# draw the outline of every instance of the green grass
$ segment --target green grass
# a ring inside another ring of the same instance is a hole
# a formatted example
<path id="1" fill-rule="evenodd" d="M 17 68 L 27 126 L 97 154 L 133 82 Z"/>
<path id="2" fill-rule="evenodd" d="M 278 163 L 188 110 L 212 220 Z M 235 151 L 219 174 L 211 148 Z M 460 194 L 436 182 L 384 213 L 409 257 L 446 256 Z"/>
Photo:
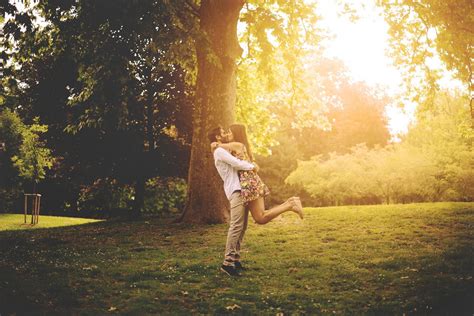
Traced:
<path id="1" fill-rule="evenodd" d="M 230 278 L 218 271 L 222 258 L 227 225 L 195 226 L 168 224 L 152 219 L 134 222 L 112 221 L 49 229 L 5 231 L 0 233 L 0 315 L 45 314 L 90 315 L 117 314 L 136 315 L 159 314 L 206 314 L 311 315 L 315 314 L 332 315 L 393 315 L 412 314 L 473 315 L 474 290 L 474 203 L 432 203 L 421 204 L 378 206 L 358 206 L 305 209 L 307 217 L 302 221 L 290 213 L 265 226 L 250 224 L 243 246 L 243 262 L 248 268 L 241 278 Z"/>
<path id="2" fill-rule="evenodd" d="M 40 215 L 39 218 L 38 223 L 34 225 L 31 225 L 31 216 L 27 215 L 25 225 L 25 219 L 24 215 L 18 214 L 0 214 L 0 231 L 9 230 L 35 229 L 42 228 L 48 228 L 65 226 L 76 225 L 84 224 L 98 221 L 93 219 L 78 218 L 64 217 L 50 216 L 46 216 Z"/>

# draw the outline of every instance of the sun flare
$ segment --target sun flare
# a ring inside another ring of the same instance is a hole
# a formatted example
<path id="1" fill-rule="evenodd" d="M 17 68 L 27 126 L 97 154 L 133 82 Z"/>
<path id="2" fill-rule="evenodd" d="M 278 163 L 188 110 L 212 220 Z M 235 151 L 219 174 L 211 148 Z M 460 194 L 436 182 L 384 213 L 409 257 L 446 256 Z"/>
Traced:
<path id="1" fill-rule="evenodd" d="M 351 71 L 352 74 L 356 80 L 362 80 L 371 85 L 383 85 L 387 92 L 391 94 L 399 92 L 402 80 L 400 73 L 393 64 L 391 59 L 386 54 L 389 44 L 388 25 L 384 20 L 380 9 L 376 7 L 374 3 L 365 2 L 358 11 L 358 18 L 354 22 L 347 16 L 338 14 L 338 4 L 334 1 L 323 1 L 318 5 L 322 19 L 321 24 L 332 37 L 324 42 L 325 52 L 328 57 L 338 58 L 344 61 Z"/>
<path id="2" fill-rule="evenodd" d="M 403 93 L 403 79 L 400 70 L 395 67 L 393 59 L 388 55 L 389 43 L 388 25 L 384 19 L 382 9 L 376 6 L 375 1 L 353 2 L 352 5 L 357 9 L 357 18 L 353 21 L 348 14 L 340 14 L 341 10 L 337 1 L 318 1 L 318 8 L 321 18 L 320 25 L 332 36 L 323 42 L 326 56 L 340 59 L 346 64 L 355 80 L 364 81 L 372 86 L 380 88 L 390 96 L 396 96 Z M 396 135 L 407 133 L 410 123 L 414 121 L 416 105 L 405 99 L 403 109 L 392 104 L 387 105 L 386 110 L 389 130 L 393 138 L 397 139 Z M 435 55 L 430 61 L 430 67 L 440 70 L 443 75 L 439 82 L 440 86 L 450 89 L 463 89 L 460 81 L 453 79 L 453 74 L 445 69 L 439 57 Z"/>

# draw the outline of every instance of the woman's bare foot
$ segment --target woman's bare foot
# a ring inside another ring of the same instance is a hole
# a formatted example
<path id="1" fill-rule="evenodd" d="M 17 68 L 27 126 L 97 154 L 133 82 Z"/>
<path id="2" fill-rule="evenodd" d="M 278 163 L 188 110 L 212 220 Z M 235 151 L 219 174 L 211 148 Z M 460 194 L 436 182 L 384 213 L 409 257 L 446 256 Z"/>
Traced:
<path id="1" fill-rule="evenodd" d="M 292 197 L 288 199 L 287 202 L 289 202 L 291 206 L 293 211 L 299 215 L 302 220 L 304 216 L 302 205 L 300 200 L 299 197 Z"/>

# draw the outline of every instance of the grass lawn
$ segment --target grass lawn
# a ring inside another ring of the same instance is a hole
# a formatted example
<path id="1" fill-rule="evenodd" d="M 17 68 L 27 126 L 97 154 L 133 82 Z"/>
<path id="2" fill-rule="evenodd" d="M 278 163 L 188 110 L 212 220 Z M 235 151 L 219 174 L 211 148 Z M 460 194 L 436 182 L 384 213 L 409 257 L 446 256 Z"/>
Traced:
<path id="1" fill-rule="evenodd" d="M 338 315 L 343 314 L 400 315 L 404 314 L 469 315 L 474 314 L 474 203 L 431 203 L 424 204 L 306 208 L 306 218 L 302 221 L 294 214 L 288 214 L 265 226 L 250 224 L 243 246 L 243 262 L 247 269 L 240 278 L 231 278 L 217 270 L 222 261 L 227 225 L 195 226 L 162 223 L 158 218 L 134 222 L 112 221 L 91 223 L 86 225 L 26 230 L 8 230 L 0 232 L 0 315 L 45 314 L 87 315 L 206 314 L 310 315 L 317 314 Z M 4 225 L 0 216 L 0 227 L 10 229 Z"/>
<path id="2" fill-rule="evenodd" d="M 46 228 L 76 225 L 84 224 L 88 223 L 97 222 L 98 220 L 82 218 L 61 217 L 53 216 L 46 216 L 40 215 L 39 218 L 38 224 L 34 225 L 30 225 L 31 221 L 31 217 L 29 214 L 26 218 L 26 225 L 24 222 L 24 215 L 18 214 L 0 214 L 0 232 L 6 230 L 14 230 L 31 229 Z"/>

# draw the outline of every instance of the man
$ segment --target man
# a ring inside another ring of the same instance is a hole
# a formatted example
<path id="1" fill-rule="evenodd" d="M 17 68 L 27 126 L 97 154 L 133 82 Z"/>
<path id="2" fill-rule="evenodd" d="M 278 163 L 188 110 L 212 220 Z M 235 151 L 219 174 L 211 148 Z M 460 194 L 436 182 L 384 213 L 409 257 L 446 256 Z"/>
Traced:
<path id="1" fill-rule="evenodd" d="M 241 188 L 238 173 L 239 170 L 252 170 L 257 169 L 255 165 L 246 161 L 241 160 L 233 156 L 226 150 L 218 147 L 213 152 L 215 164 L 217 170 L 224 183 L 224 190 L 226 195 L 230 202 L 230 222 L 227 237 L 224 261 L 220 270 L 231 276 L 239 276 L 239 270 L 243 269 L 240 261 L 240 248 L 248 222 L 248 212 L 242 200 L 240 193 Z M 231 135 L 231 131 L 225 131 L 220 125 L 210 131 L 208 136 L 210 142 L 226 143 L 230 141 Z"/>

